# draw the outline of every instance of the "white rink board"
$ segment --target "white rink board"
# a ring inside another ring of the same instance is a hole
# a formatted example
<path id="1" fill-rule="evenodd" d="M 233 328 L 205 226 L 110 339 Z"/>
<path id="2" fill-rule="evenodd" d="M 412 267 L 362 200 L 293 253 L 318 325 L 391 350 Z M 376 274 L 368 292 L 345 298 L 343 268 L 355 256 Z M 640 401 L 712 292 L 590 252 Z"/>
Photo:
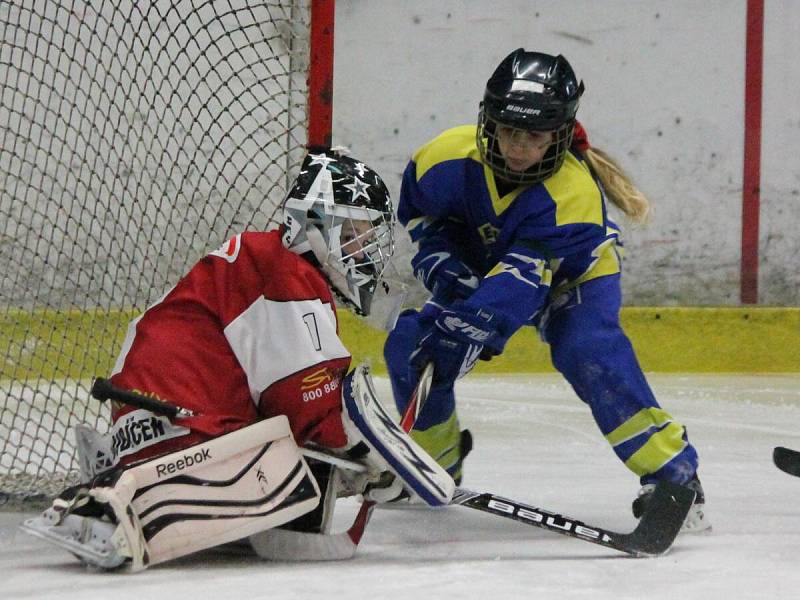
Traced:
<path id="1" fill-rule="evenodd" d="M 475 122 L 486 81 L 501 59 L 517 47 L 565 55 L 587 87 L 577 116 L 587 128 L 591 142 L 615 156 L 653 203 L 652 219 L 647 227 L 629 227 L 612 207 L 610 214 L 622 228 L 627 251 L 623 284 L 627 303 L 638 305 L 737 305 L 739 296 L 744 118 L 746 1 L 640 0 L 491 0 L 404 0 L 341 0 L 337 3 L 334 97 L 334 142 L 347 145 L 381 173 L 394 194 L 411 152 L 446 128 Z M 800 277 L 793 258 L 800 252 L 800 238 L 793 229 L 800 218 L 800 170 L 791 167 L 800 151 L 800 102 L 800 69 L 796 68 L 800 49 L 800 3 L 790 0 L 764 2 L 764 68 L 759 286 L 759 301 L 776 305 L 797 305 Z"/>
<path id="2" fill-rule="evenodd" d="M 701 456 L 701 472 L 714 532 L 680 538 L 669 555 L 655 559 L 632 559 L 609 550 L 459 507 L 433 511 L 424 509 L 378 510 L 371 521 L 355 560 L 339 563 L 274 564 L 208 552 L 130 576 L 105 575 L 89 572 L 68 555 L 16 530 L 21 514 L 0 512 L 0 596 L 5 599 L 30 598 L 132 599 L 168 597 L 172 600 L 203 597 L 216 599 L 295 598 L 391 599 L 428 598 L 659 599 L 794 599 L 800 582 L 795 563 L 800 541 L 800 480 L 778 471 L 771 463 L 771 451 L 776 444 L 800 448 L 800 375 L 752 375 L 653 375 L 650 380 L 663 406 L 685 424 Z M 495 492 L 619 531 L 632 529 L 635 524 L 628 507 L 638 488 L 637 481 L 618 462 L 571 389 L 555 375 L 469 378 L 459 386 L 462 425 L 472 429 L 476 448 L 467 463 L 465 486 Z M 344 502 L 336 511 L 340 529 L 355 512 L 355 502 Z M 388 382 L 378 379 L 378 392 L 388 399 Z"/>

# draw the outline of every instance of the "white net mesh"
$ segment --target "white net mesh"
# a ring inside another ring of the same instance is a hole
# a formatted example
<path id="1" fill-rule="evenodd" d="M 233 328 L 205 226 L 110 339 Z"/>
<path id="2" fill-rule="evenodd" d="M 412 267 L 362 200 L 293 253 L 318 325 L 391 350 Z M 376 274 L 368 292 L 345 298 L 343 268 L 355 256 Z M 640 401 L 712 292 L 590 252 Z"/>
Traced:
<path id="1" fill-rule="evenodd" d="M 82 421 L 103 430 L 109 415 L 88 393 L 92 376 L 107 374 L 118 351 L 128 319 L 161 296 L 194 262 L 233 234 L 248 228 L 265 229 L 275 225 L 274 214 L 301 162 L 306 141 L 306 82 L 309 51 L 310 0 L 101 0 L 20 0 L 0 5 L 0 309 L 0 500 L 54 494 L 78 477 L 71 426 Z"/>

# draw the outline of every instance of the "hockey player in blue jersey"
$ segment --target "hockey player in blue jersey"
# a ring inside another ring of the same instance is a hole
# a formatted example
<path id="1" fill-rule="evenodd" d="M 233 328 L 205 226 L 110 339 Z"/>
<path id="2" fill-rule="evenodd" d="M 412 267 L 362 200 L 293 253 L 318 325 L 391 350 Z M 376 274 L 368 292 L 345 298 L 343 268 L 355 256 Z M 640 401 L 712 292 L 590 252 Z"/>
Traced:
<path id="1" fill-rule="evenodd" d="M 704 512 L 704 494 L 697 475 L 698 458 L 684 427 L 659 406 L 637 361 L 632 345 L 620 325 L 621 290 L 620 231 L 607 215 L 606 198 L 635 221 L 647 215 L 648 202 L 607 154 L 589 146 L 584 136 L 573 142 L 578 104 L 584 89 L 566 58 L 517 49 L 503 60 L 487 83 L 477 125 L 450 128 L 416 151 L 405 171 L 397 213 L 418 248 L 411 267 L 432 295 L 422 309 L 403 312 L 387 339 L 384 351 L 396 401 L 401 414 L 425 363 L 435 363 L 434 388 L 417 421 L 413 437 L 458 480 L 462 476 L 463 458 L 472 446 L 468 432 L 460 431 L 454 396 L 454 381 L 468 373 L 477 361 L 501 354 L 509 338 L 524 325 L 535 325 L 550 347 L 552 363 L 590 408 L 598 426 L 620 460 L 640 478 L 642 486 L 632 508 L 637 517 L 643 513 L 657 481 L 664 479 L 691 487 L 699 494 L 683 528 L 698 530 L 709 528 Z"/>

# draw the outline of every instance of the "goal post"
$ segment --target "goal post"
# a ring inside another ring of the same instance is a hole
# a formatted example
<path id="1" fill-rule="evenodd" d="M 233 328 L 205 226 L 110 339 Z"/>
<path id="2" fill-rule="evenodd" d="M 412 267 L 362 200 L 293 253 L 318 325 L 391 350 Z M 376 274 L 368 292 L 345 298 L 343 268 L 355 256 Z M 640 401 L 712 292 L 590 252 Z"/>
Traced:
<path id="1" fill-rule="evenodd" d="M 0 256 L 3 266 L 0 276 L 0 503 L 54 495 L 79 477 L 72 426 L 81 422 L 102 429 L 108 425 L 107 409 L 88 396 L 92 377 L 110 372 L 129 320 L 165 293 L 194 262 L 238 231 L 276 227 L 278 207 L 298 170 L 307 147 L 331 144 L 333 0 L 22 0 L 0 3 Z"/>

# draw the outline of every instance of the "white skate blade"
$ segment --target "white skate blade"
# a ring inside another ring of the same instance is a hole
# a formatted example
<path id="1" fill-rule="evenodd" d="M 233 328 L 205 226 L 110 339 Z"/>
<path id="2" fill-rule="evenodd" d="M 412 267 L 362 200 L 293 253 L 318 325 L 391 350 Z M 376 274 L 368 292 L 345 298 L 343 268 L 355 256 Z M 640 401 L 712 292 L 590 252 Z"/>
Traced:
<path id="1" fill-rule="evenodd" d="M 96 519 L 82 517 L 75 515 L 69 515 L 64 518 L 61 524 L 54 524 L 54 520 L 48 518 L 44 515 L 24 521 L 20 526 L 21 530 L 31 535 L 42 539 L 75 555 L 83 562 L 104 569 L 114 569 L 120 566 L 125 562 L 126 558 L 118 553 L 110 539 L 116 527 L 110 523 L 101 522 Z"/>

